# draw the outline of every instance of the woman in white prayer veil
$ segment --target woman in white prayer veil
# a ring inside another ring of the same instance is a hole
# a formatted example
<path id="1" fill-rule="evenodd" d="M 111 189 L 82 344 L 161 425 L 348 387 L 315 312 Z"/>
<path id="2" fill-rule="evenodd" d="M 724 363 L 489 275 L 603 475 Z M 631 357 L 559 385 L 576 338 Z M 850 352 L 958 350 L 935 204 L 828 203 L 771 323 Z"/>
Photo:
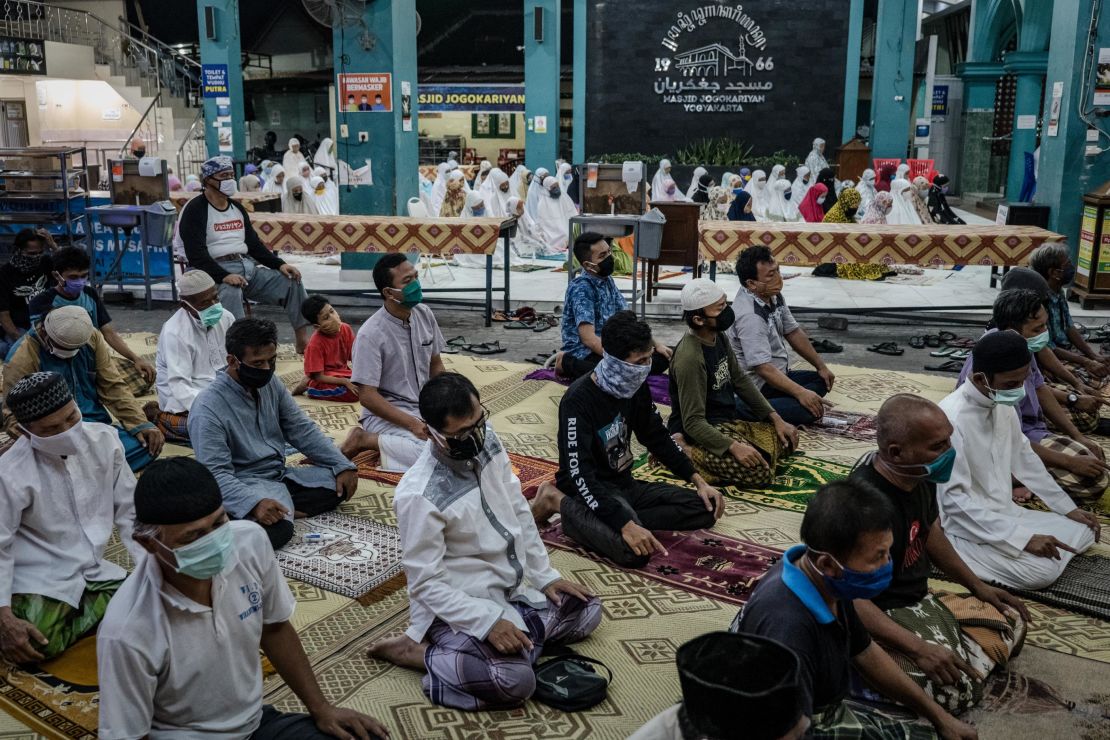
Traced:
<path id="1" fill-rule="evenodd" d="M 481 194 L 473 190 L 466 194 L 464 206 L 461 216 L 466 218 L 479 217 L 484 217 L 487 215 L 485 202 Z"/>
<path id="2" fill-rule="evenodd" d="M 543 245 L 537 236 L 538 230 L 536 222 L 525 210 L 524 203 L 520 198 L 511 197 L 507 204 L 509 217 L 515 216 L 517 220 L 517 235 L 512 239 L 513 253 L 513 264 L 525 262 L 525 257 L 533 258 L 538 254 L 543 252 Z"/>
<path id="3" fill-rule="evenodd" d="M 897 168 L 893 180 L 901 179 L 909 181 L 909 177 L 910 167 L 907 163 L 900 163 Z"/>
<path id="4" fill-rule="evenodd" d="M 917 214 L 912 200 L 916 195 L 910 182 L 904 179 L 896 179 L 892 182 L 890 192 L 893 198 L 893 202 L 891 210 L 887 217 L 887 224 L 916 225 L 921 225 L 922 221 Z"/>
<path id="5" fill-rule="evenodd" d="M 430 201 L 431 210 L 430 215 L 438 214 L 444 197 L 446 192 L 446 178 L 450 167 L 446 161 L 438 165 L 437 170 L 437 175 L 433 185 Z"/>
<path id="6" fill-rule="evenodd" d="M 683 194 L 676 192 L 676 198 L 665 197 L 666 186 L 665 181 L 672 178 L 671 171 L 672 165 L 669 159 L 662 159 L 654 176 L 651 185 L 651 190 L 649 194 L 649 199 L 666 200 L 675 200 L 682 201 L 686 199 Z"/>
<path id="7" fill-rule="evenodd" d="M 767 209 L 769 204 L 770 196 L 767 183 L 767 177 L 764 171 L 760 170 L 755 170 L 752 175 L 752 178 L 743 189 L 750 194 L 752 202 L 752 213 L 757 221 L 767 221 Z"/>
<path id="8" fill-rule="evenodd" d="M 805 161 L 805 165 L 811 173 L 819 173 L 829 165 L 824 155 L 825 147 L 825 140 L 821 138 L 814 138 L 812 149 Z"/>
<path id="9" fill-rule="evenodd" d="M 323 176 L 319 175 L 313 175 L 309 182 L 309 186 L 314 196 L 317 210 L 320 215 L 338 215 L 337 203 L 333 204 L 329 196 L 327 188 L 327 184 Z"/>
<path id="10" fill-rule="evenodd" d="M 562 161 L 557 167 L 555 178 L 559 184 L 564 195 L 568 194 L 569 188 L 573 181 L 572 165 L 568 162 Z"/>
<path id="11" fill-rule="evenodd" d="M 448 172 L 458 171 L 462 172 L 460 165 L 455 159 L 452 158 L 447 160 Z M 463 188 L 465 192 L 469 192 L 471 189 L 470 183 L 465 179 L 465 173 L 464 172 L 463 183 Z"/>
<path id="12" fill-rule="evenodd" d="M 285 171 L 282 165 L 275 164 L 272 168 L 270 177 L 267 180 L 261 192 L 266 193 L 276 193 L 283 194 L 285 190 Z"/>
<path id="13" fill-rule="evenodd" d="M 288 150 L 284 153 L 282 164 L 283 168 L 288 175 L 298 174 L 301 163 L 306 161 L 304 155 L 300 150 L 300 144 L 299 140 L 295 138 L 291 138 L 288 143 Z"/>
<path id="14" fill-rule="evenodd" d="M 306 184 L 308 183 L 313 175 L 312 169 L 312 165 L 306 161 L 300 164 L 298 174 Z"/>
<path id="15" fill-rule="evenodd" d="M 768 184 L 774 184 L 779 180 L 784 178 L 786 170 L 785 166 L 780 164 L 775 164 L 772 168 L 768 176 Z"/>
<path id="16" fill-rule="evenodd" d="M 334 147 L 334 141 L 330 137 L 325 137 L 320 143 L 313 157 L 313 164 L 317 167 L 321 167 L 325 169 L 325 173 L 320 175 L 328 182 L 332 182 L 337 177 L 338 167 L 333 151 Z"/>
<path id="17" fill-rule="evenodd" d="M 482 193 L 476 190 L 465 193 L 465 203 L 460 217 L 469 218 L 490 217 L 488 205 Z M 466 254 L 453 254 L 453 262 L 462 267 L 485 268 L 486 264 L 486 255 Z M 503 249 L 501 240 L 499 238 L 497 250 Z M 501 264 L 495 255 L 494 263 L 495 267 Z M 503 261 L 503 251 L 500 257 Z"/>
<path id="18" fill-rule="evenodd" d="M 803 165 L 796 168 L 796 176 L 791 186 L 790 193 L 790 203 L 796 212 L 799 208 L 811 184 L 810 179 L 810 169 Z"/>
<path id="19" fill-rule="evenodd" d="M 875 186 L 876 180 L 876 172 L 872 169 L 868 168 L 863 171 L 859 184 L 855 187 L 861 196 L 861 202 L 857 210 L 857 220 L 862 217 L 867 211 L 870 204 L 878 193 Z"/>
<path id="20" fill-rule="evenodd" d="M 297 174 L 287 177 L 286 190 L 282 197 L 282 211 L 287 214 L 318 214 L 313 194 L 308 191 L 308 186 Z"/>
<path id="21" fill-rule="evenodd" d="M 537 231 L 535 235 L 542 244 L 542 254 L 565 254 L 568 245 L 569 231 L 569 219 L 577 213 L 570 198 L 563 193 L 558 181 L 553 177 L 548 177 L 542 182 L 543 192 L 538 205 L 536 223 Z"/>
<path id="22" fill-rule="evenodd" d="M 510 186 L 509 191 L 510 197 L 518 197 L 523 201 L 527 196 L 529 181 L 528 177 L 531 173 L 529 169 L 523 165 L 519 165 L 514 170 L 509 181 Z"/>
<path id="23" fill-rule="evenodd" d="M 781 178 L 771 182 L 768 187 L 769 193 L 768 204 L 765 212 L 767 221 L 784 222 L 793 221 L 789 204 L 784 195 L 790 189 L 790 181 Z"/>
<path id="24" fill-rule="evenodd" d="M 472 184 L 472 190 L 479 190 L 488 174 L 493 166 L 489 160 L 483 159 L 480 163 L 478 171 Z"/>
<path id="25" fill-rule="evenodd" d="M 528 187 L 527 196 L 525 200 L 525 211 L 534 222 L 537 215 L 537 209 L 540 197 L 544 197 L 542 182 L 550 175 L 549 169 L 540 166 L 535 172 Z"/>
<path id="26" fill-rule="evenodd" d="M 485 188 L 481 193 L 486 203 L 487 215 L 500 218 L 505 218 L 508 198 L 512 195 L 509 186 L 509 177 L 499 168 L 494 168 L 485 182 Z"/>
<path id="27" fill-rule="evenodd" d="M 691 201 L 694 195 L 694 193 L 698 191 L 698 185 L 702 175 L 708 174 L 707 170 L 702 165 L 695 168 L 691 182 L 685 194 L 685 198 L 687 201 Z"/>

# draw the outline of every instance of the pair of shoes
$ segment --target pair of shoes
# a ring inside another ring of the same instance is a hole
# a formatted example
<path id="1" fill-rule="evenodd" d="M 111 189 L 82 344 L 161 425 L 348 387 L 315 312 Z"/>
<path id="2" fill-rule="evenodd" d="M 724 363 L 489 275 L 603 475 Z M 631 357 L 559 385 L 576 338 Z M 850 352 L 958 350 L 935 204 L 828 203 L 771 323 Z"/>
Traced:
<path id="1" fill-rule="evenodd" d="M 898 346 L 896 342 L 885 342 L 873 345 L 867 348 L 870 351 L 880 354 L 891 356 L 899 356 L 904 354 L 904 350 Z"/>
<path id="2" fill-rule="evenodd" d="M 820 353 L 839 353 L 843 351 L 843 346 L 826 339 L 821 339 L 817 340 L 811 340 L 814 350 Z"/>

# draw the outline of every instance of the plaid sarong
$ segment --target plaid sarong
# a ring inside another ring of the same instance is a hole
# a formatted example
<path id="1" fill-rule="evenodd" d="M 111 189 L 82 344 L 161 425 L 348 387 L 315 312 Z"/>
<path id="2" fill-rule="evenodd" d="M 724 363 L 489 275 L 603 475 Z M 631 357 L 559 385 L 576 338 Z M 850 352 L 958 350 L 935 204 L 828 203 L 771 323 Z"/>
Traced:
<path id="1" fill-rule="evenodd" d="M 132 362 L 122 357 L 114 356 L 113 358 L 117 369 L 127 387 L 135 398 L 147 395 L 150 391 L 153 384 L 146 381 L 142 374 Z"/>
<path id="2" fill-rule="evenodd" d="M 188 414 L 174 414 L 158 410 L 152 421 L 165 437 L 167 442 L 190 445 L 190 439 L 188 431 Z"/>
<path id="3" fill-rule="evenodd" d="M 717 456 L 697 446 L 688 445 L 687 452 L 697 471 L 710 485 L 728 485 L 743 488 L 765 488 L 772 482 L 778 462 L 785 451 L 771 423 L 738 420 L 714 425 L 717 430 L 732 439 L 751 445 L 761 452 L 769 467 L 744 467 L 730 454 Z"/>
<path id="4" fill-rule="evenodd" d="M 1067 412 L 1076 428 L 1083 434 L 1088 434 L 1095 431 L 1099 422 L 1100 414 L 1098 409 L 1088 412 L 1082 411 L 1076 408 L 1068 408 L 1065 403 L 1060 406 Z M 1061 383 L 1051 382 L 1047 384 L 1053 389 L 1068 393 L 1076 392 L 1071 387 Z M 1045 420 L 1048 429 L 1054 432 L 1062 432 L 1046 415 Z"/>
<path id="5" fill-rule="evenodd" d="M 1097 503 L 1110 485 L 1110 473 L 1104 471 L 1095 478 L 1081 478 L 1071 471 L 1056 467 L 1046 466 L 1048 471 L 1062 488 L 1079 503 Z M 1056 434 L 1049 434 L 1040 441 L 1045 448 L 1071 456 L 1090 454 L 1088 449 L 1071 438 Z"/>

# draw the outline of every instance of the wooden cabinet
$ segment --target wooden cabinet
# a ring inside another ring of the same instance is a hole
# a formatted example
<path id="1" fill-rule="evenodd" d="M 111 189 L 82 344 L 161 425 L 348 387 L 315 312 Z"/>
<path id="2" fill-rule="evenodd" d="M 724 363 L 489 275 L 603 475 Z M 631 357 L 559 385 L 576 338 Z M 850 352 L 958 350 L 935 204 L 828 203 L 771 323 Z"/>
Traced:
<path id="1" fill-rule="evenodd" d="M 681 289 L 681 284 L 660 284 L 659 277 L 660 265 L 692 268 L 693 277 L 700 277 L 699 238 L 698 222 L 701 204 L 685 202 L 652 201 L 649 205 L 660 210 L 667 219 L 663 229 L 662 245 L 659 260 L 648 261 L 649 270 L 647 299 L 650 301 L 660 288 L 667 289 Z"/>

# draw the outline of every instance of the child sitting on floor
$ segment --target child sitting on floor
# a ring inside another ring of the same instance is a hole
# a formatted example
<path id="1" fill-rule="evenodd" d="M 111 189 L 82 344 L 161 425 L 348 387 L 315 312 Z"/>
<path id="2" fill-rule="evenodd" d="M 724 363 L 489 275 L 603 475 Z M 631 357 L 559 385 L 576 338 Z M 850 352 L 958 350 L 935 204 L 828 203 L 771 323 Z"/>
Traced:
<path id="1" fill-rule="evenodd" d="M 315 330 L 304 352 L 304 379 L 294 392 L 294 395 L 305 394 L 311 399 L 347 402 L 359 401 L 358 391 L 351 379 L 352 373 L 350 365 L 355 337 L 350 326 L 344 322 L 325 296 L 313 295 L 305 300 L 302 306 L 302 315 L 314 325 Z"/>

